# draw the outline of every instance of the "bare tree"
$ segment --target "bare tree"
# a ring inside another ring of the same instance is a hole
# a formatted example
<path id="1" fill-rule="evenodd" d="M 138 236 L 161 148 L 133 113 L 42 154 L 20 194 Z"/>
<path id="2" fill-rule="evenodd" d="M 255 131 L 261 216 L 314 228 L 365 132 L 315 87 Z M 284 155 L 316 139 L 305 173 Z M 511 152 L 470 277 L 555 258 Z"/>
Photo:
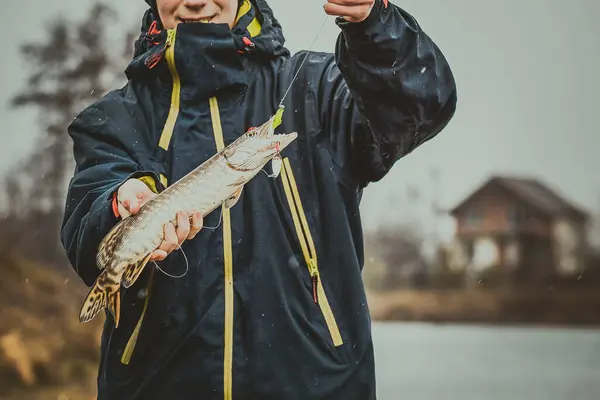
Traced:
<path id="1" fill-rule="evenodd" d="M 30 246 L 35 241 L 35 256 L 48 261 L 62 258 L 62 251 L 59 246 L 58 234 L 62 216 L 69 172 L 73 169 L 71 144 L 66 128 L 80 110 L 102 96 L 125 76 L 121 74 L 132 52 L 131 32 L 126 37 L 127 45 L 116 52 L 108 37 L 110 22 L 116 23 L 116 13 L 105 4 L 98 2 L 93 4 L 88 15 L 84 20 L 77 23 L 60 18 L 50 22 L 44 42 L 38 43 L 26 43 L 21 48 L 21 53 L 30 72 L 25 88 L 12 99 L 11 105 L 16 108 L 32 107 L 36 109 L 38 123 L 42 134 L 36 148 L 27 159 L 15 166 L 5 178 L 5 185 L 8 190 L 7 224 L 18 227 L 11 230 L 14 244 L 15 229 L 22 232 Z M 28 254 L 34 255 L 29 247 Z"/>
<path id="2" fill-rule="evenodd" d="M 377 230 L 368 233 L 365 237 L 366 258 L 379 267 L 376 276 L 369 278 L 370 286 L 377 290 L 391 290 L 403 287 L 418 287 L 426 284 L 428 273 L 428 265 L 423 256 L 422 248 L 425 237 L 417 227 L 406 224 L 381 225 Z"/>

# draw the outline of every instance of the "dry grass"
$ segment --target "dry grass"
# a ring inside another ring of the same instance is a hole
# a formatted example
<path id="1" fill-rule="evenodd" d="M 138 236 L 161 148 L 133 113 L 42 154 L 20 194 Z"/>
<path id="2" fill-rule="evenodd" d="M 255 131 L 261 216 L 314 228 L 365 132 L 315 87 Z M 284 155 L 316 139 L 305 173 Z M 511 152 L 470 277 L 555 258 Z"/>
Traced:
<path id="1" fill-rule="evenodd" d="M 430 290 L 424 291 L 402 290 L 385 293 L 369 292 L 369 303 L 374 320 L 393 321 L 461 322 L 488 323 L 505 323 L 559 325 L 600 325 L 600 291 L 592 288 L 582 289 L 544 290 L 523 289 L 501 290 Z"/>
<path id="2" fill-rule="evenodd" d="M 93 398 L 99 352 L 98 353 L 102 317 L 87 324 L 80 324 L 77 318 L 80 304 L 87 289 L 76 279 L 68 279 L 55 271 L 10 255 L 0 261 L 2 276 L 0 280 L 0 399 L 80 399 Z"/>
<path id="3" fill-rule="evenodd" d="M 68 279 L 52 269 L 9 255 L 0 261 L 0 400 L 50 400 L 94 399 L 95 393 L 100 334 L 103 318 L 97 318 L 87 324 L 80 324 L 77 318 L 80 305 L 87 290 L 71 272 Z M 390 292 L 385 294 L 370 292 L 368 300 L 374 320 L 455 322 L 528 323 L 553 324 L 600 324 L 600 289 L 586 289 L 556 290 L 452 291 L 423 291 L 405 290 Z"/>

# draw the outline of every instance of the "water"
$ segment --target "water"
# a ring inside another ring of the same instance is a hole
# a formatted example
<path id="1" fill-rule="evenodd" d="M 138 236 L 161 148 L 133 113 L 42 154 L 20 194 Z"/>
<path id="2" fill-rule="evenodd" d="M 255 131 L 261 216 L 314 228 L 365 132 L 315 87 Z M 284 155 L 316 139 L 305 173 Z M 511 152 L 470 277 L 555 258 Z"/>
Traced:
<path id="1" fill-rule="evenodd" d="M 374 323 L 373 332 L 375 347 L 379 400 L 594 400 L 600 400 L 600 330 L 551 329 L 545 328 L 496 327 L 387 323 Z"/>

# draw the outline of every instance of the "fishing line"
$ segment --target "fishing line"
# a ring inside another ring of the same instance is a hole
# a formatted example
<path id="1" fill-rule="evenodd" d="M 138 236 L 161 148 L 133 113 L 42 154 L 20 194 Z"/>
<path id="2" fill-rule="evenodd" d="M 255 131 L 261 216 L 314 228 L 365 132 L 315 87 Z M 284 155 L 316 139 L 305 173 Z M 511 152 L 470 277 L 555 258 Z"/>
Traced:
<path id="1" fill-rule="evenodd" d="M 175 279 L 179 279 L 184 277 L 189 271 L 189 261 L 183 249 L 179 243 L 176 249 L 180 250 L 185 260 L 186 264 L 186 268 L 185 272 L 181 275 L 177 276 L 170 274 L 165 271 L 154 261 L 153 262 L 156 268 L 161 272 L 167 276 Z M 219 221 L 216 227 L 204 227 L 203 225 L 202 229 L 206 229 L 215 230 L 221 225 L 222 217 L 222 206 L 221 209 L 221 213 L 220 211 Z"/>
<path id="2" fill-rule="evenodd" d="M 329 17 L 329 15 L 326 15 L 311 45 L 305 55 L 303 60 L 297 70 L 291 82 L 283 96 L 280 102 L 278 107 L 283 107 L 283 103 L 290 90 L 292 86 L 295 82 L 301 69 L 309 54 L 312 50 L 317 40 Z"/>
<path id="3" fill-rule="evenodd" d="M 217 225 L 218 226 L 212 227 L 208 227 L 204 226 L 200 229 L 204 229 L 215 230 L 219 228 L 221 224 L 222 220 L 222 214 L 223 214 L 222 210 L 223 210 L 221 206 L 220 209 L 219 221 Z"/>
<path id="4" fill-rule="evenodd" d="M 280 175 L 278 174 L 272 173 L 268 173 L 268 172 L 264 170 L 264 168 L 259 171 L 263 172 L 269 179 L 274 178 L 276 178 Z"/>
<path id="5" fill-rule="evenodd" d="M 274 174 L 270 174 L 266 171 L 263 169 L 260 170 L 264 173 L 265 173 L 265 175 L 269 178 L 274 178 L 277 176 Z"/>
<path id="6" fill-rule="evenodd" d="M 186 264 L 186 269 L 184 273 L 182 275 L 178 276 L 172 275 L 163 270 L 156 262 L 157 261 L 152 261 L 157 269 L 167 276 L 175 279 L 179 279 L 184 277 L 189 271 L 189 262 L 186 255 L 181 246 L 182 245 L 178 245 L 177 247 L 182 253 L 184 257 Z"/>

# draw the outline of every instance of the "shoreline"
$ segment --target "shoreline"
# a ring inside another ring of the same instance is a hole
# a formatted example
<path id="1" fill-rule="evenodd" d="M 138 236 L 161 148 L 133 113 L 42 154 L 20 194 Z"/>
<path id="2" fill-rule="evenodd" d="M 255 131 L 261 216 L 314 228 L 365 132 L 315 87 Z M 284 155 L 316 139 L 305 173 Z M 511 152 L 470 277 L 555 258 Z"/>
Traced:
<path id="1" fill-rule="evenodd" d="M 567 324 L 533 323 L 493 322 L 479 321 L 481 322 L 462 321 L 458 320 L 454 321 L 439 321 L 417 320 L 410 320 L 372 319 L 372 325 L 393 325 L 397 324 L 417 326 L 424 326 L 447 327 L 453 328 L 456 327 L 465 327 L 491 329 L 494 328 L 507 329 L 511 328 L 518 329 L 568 331 L 593 332 L 600 331 L 600 323 L 583 325 Z"/>
<path id="2" fill-rule="evenodd" d="M 593 288 L 579 289 L 564 289 L 542 290 L 538 289 L 470 290 L 419 290 L 407 289 L 384 292 L 367 291 L 368 302 L 373 322 L 417 322 L 431 324 L 530 327 L 566 329 L 564 328 L 600 329 L 600 291 Z"/>

